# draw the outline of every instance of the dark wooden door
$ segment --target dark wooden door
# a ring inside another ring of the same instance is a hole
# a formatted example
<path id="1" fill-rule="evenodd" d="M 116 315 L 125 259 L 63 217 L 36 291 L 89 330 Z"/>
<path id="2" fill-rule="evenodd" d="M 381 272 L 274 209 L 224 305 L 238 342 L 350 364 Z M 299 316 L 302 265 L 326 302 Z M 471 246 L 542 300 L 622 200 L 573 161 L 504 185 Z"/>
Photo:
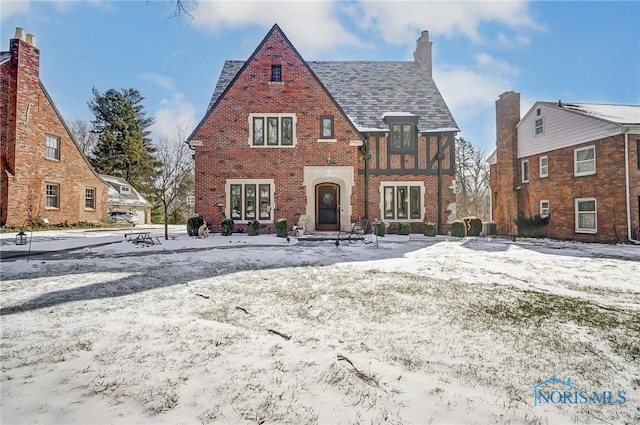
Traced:
<path id="1" fill-rule="evenodd" d="M 315 229 L 321 231 L 339 231 L 339 187 L 337 184 L 329 183 L 324 183 L 316 186 L 316 222 Z"/>

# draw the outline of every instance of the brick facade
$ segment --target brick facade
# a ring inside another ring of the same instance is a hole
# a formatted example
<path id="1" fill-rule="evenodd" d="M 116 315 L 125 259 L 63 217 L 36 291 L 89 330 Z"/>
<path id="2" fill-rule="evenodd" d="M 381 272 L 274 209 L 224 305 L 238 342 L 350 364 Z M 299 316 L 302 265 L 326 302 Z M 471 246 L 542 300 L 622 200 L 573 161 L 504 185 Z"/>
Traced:
<path id="1" fill-rule="evenodd" d="M 628 240 L 627 215 L 627 196 L 625 178 L 625 134 L 619 134 L 529 156 L 517 157 L 518 141 L 516 125 L 519 121 L 519 94 L 510 92 L 502 95 L 497 103 L 497 161 L 490 166 L 492 195 L 492 211 L 498 234 L 513 235 L 518 231 L 513 221 L 517 214 L 529 217 L 541 214 L 540 201 L 549 201 L 549 224 L 537 230 L 539 235 L 557 239 L 591 242 L 623 242 Z M 636 236 L 640 225 L 639 208 L 640 198 L 640 170 L 638 166 L 636 139 L 640 139 L 640 135 L 629 135 L 630 211 L 632 238 Z M 593 234 L 577 229 L 576 199 L 595 199 L 597 228 Z M 574 150 L 591 146 L 595 147 L 595 175 L 574 176 Z M 548 157 L 548 177 L 540 176 L 540 157 Z M 522 181 L 522 161 L 529 161 L 529 182 Z"/>
<path id="2" fill-rule="evenodd" d="M 189 139 L 203 144 L 195 147 L 195 212 L 217 223 L 230 215 L 228 180 L 273 180 L 274 190 L 272 204 L 274 209 L 269 220 L 261 220 L 266 225 L 272 225 L 275 220 L 285 218 L 290 224 L 296 224 L 304 215 L 308 218 L 307 229 L 314 231 L 316 206 L 315 189 L 318 184 L 333 183 L 339 185 L 340 199 L 340 228 L 347 229 L 351 222 L 368 215 L 369 219 L 381 218 L 380 181 L 417 181 L 425 186 L 424 202 L 425 214 L 413 226 L 416 231 L 422 231 L 422 221 L 438 222 L 437 194 L 438 176 L 376 174 L 365 177 L 364 157 L 358 144 L 367 141 L 370 149 L 369 167 L 384 157 L 380 167 L 399 168 L 400 158 L 391 158 L 391 164 L 386 164 L 386 134 L 369 135 L 360 133 L 281 32 L 272 30 L 208 113 Z M 254 147 L 251 142 L 250 114 L 291 114 L 295 116 L 295 143 L 293 147 Z M 442 175 L 441 202 L 442 232 L 447 231 L 448 205 L 455 202 L 455 196 L 450 189 L 453 175 Z M 328 142 L 320 138 L 320 116 L 333 116 L 334 138 Z M 272 64 L 281 65 L 283 82 L 272 82 L 270 73 Z M 405 158 L 405 168 L 413 167 L 414 158 Z M 418 144 L 426 146 L 426 136 L 420 135 Z M 365 186 L 368 186 L 368 203 L 365 207 Z M 448 153 L 442 162 L 452 161 Z M 376 152 L 375 146 L 381 146 L 381 152 Z"/>
<path id="3" fill-rule="evenodd" d="M 51 223 L 101 222 L 106 220 L 108 186 L 93 170 L 72 138 L 69 131 L 39 79 L 39 50 L 33 45 L 18 37 L 10 40 L 10 57 L 0 65 L 2 77 L 2 89 L 0 93 L 0 116 L 2 120 L 2 129 L 0 133 L 2 140 L 2 163 L 0 203 L 0 220 L 3 225 L 21 226 L 29 219 L 46 219 Z M 45 203 L 46 184 L 59 186 L 59 208 L 46 208 Z M 46 158 L 46 135 L 59 138 L 59 160 Z M 95 208 L 85 208 L 85 189 L 95 189 Z"/>

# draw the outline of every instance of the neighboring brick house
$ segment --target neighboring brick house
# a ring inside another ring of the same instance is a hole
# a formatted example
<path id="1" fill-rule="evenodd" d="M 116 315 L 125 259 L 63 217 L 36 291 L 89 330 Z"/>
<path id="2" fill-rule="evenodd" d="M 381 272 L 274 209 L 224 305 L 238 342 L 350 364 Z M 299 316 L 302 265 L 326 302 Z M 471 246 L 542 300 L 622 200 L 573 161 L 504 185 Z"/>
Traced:
<path id="1" fill-rule="evenodd" d="M 130 211 L 135 213 L 139 219 L 139 224 L 151 224 L 151 214 L 152 204 L 148 201 L 132 186 L 124 178 L 101 174 L 100 177 L 110 185 L 107 195 L 107 207 L 108 211 Z"/>
<path id="2" fill-rule="evenodd" d="M 23 226 L 27 220 L 46 219 L 50 223 L 102 222 L 106 220 L 108 186 L 93 170 L 72 137 L 69 130 L 39 78 L 39 51 L 35 45 L 35 37 L 17 28 L 15 38 L 11 39 L 9 52 L 0 52 L 0 118 L 1 126 L 0 133 L 1 143 L 0 156 L 2 169 L 0 175 L 0 224 L 11 226 Z"/>
<path id="3" fill-rule="evenodd" d="M 640 224 L 640 105 L 580 104 L 560 102 L 536 102 L 524 117 L 520 120 L 520 93 L 505 92 L 496 103 L 497 149 L 490 159 L 492 199 L 492 214 L 498 234 L 515 235 L 517 230 L 514 220 L 518 214 L 528 218 L 538 215 L 548 216 L 549 224 L 540 230 L 551 238 L 595 242 L 637 241 Z"/>
<path id="4" fill-rule="evenodd" d="M 195 150 L 195 211 L 215 223 L 228 216 L 239 224 L 255 218 L 266 226 L 283 217 L 291 224 L 304 223 L 309 231 L 335 231 L 348 228 L 358 218 L 381 219 L 395 226 L 400 222 L 410 222 L 414 231 L 422 231 L 423 221 L 438 223 L 440 232 L 446 234 L 455 209 L 455 196 L 453 192 L 455 136 L 459 129 L 431 76 L 431 43 L 425 30 L 418 40 L 413 62 L 305 62 L 277 25 L 274 26 L 247 61 L 226 61 L 213 94 L 207 113 L 189 138 L 189 143 Z"/>

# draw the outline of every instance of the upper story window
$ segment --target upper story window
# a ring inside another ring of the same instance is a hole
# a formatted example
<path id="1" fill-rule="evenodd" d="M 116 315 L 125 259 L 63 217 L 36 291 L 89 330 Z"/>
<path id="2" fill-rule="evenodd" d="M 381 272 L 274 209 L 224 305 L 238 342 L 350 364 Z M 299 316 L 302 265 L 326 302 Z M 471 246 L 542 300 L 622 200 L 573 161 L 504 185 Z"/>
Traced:
<path id="1" fill-rule="evenodd" d="M 591 175 L 596 173 L 595 154 L 595 146 L 587 146 L 589 147 L 578 148 L 574 150 L 574 176 L 580 176 Z"/>
<path id="2" fill-rule="evenodd" d="M 45 154 L 46 158 L 51 159 L 60 160 L 60 138 L 50 135 L 46 135 L 46 152 Z"/>
<path id="3" fill-rule="evenodd" d="M 522 165 L 521 169 L 522 173 L 522 182 L 525 183 L 529 182 L 529 161 L 528 159 L 522 161 Z"/>
<path id="4" fill-rule="evenodd" d="M 86 188 L 85 191 L 85 209 L 95 209 L 95 188 Z"/>
<path id="5" fill-rule="evenodd" d="M 416 140 L 415 127 L 413 124 L 391 124 L 390 133 L 390 146 L 392 151 L 411 151 L 415 150 L 417 144 Z"/>
<path id="6" fill-rule="evenodd" d="M 424 184 L 416 182 L 381 182 L 381 189 L 383 201 L 382 204 L 382 215 L 385 219 L 414 221 L 422 219 L 423 213 L 423 204 Z"/>
<path id="7" fill-rule="evenodd" d="M 536 113 L 537 116 L 541 116 L 541 108 L 537 108 Z"/>
<path id="8" fill-rule="evenodd" d="M 542 134 L 544 133 L 544 118 L 542 117 L 535 119 L 535 135 Z"/>
<path id="9" fill-rule="evenodd" d="M 546 156 L 542 156 L 539 160 L 539 177 L 541 178 L 548 177 L 549 166 L 548 165 L 548 157 Z"/>
<path id="10" fill-rule="evenodd" d="M 296 133 L 295 129 L 296 123 L 295 114 L 249 114 L 249 120 L 250 128 L 249 145 L 255 147 L 289 147 L 295 145 L 296 139 Z"/>
<path id="11" fill-rule="evenodd" d="M 334 117 L 331 115 L 324 115 L 320 117 L 320 139 L 334 139 Z"/>
<path id="12" fill-rule="evenodd" d="M 123 194 L 129 194 L 131 191 L 130 187 L 128 186 L 120 186 L 120 193 Z"/>
<path id="13" fill-rule="evenodd" d="M 45 208 L 59 208 L 59 191 L 60 187 L 59 184 L 46 184 L 45 189 Z"/>
<path id="14" fill-rule="evenodd" d="M 275 65 L 271 65 L 271 81 L 274 82 L 281 82 L 282 80 L 282 72 L 281 65 L 279 64 L 273 64 Z"/>

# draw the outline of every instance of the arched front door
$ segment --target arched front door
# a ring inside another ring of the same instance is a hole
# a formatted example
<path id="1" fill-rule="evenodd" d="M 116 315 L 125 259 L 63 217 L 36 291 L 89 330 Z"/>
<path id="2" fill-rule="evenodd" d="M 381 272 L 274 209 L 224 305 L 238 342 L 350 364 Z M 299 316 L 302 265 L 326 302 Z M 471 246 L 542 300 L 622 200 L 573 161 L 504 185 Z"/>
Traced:
<path id="1" fill-rule="evenodd" d="M 339 202 L 340 196 L 339 189 L 339 185 L 331 183 L 324 183 L 316 185 L 316 195 L 315 199 L 316 209 L 316 220 L 315 229 L 321 231 L 338 231 L 340 226 L 339 220 L 340 214 L 339 209 L 340 207 Z"/>

